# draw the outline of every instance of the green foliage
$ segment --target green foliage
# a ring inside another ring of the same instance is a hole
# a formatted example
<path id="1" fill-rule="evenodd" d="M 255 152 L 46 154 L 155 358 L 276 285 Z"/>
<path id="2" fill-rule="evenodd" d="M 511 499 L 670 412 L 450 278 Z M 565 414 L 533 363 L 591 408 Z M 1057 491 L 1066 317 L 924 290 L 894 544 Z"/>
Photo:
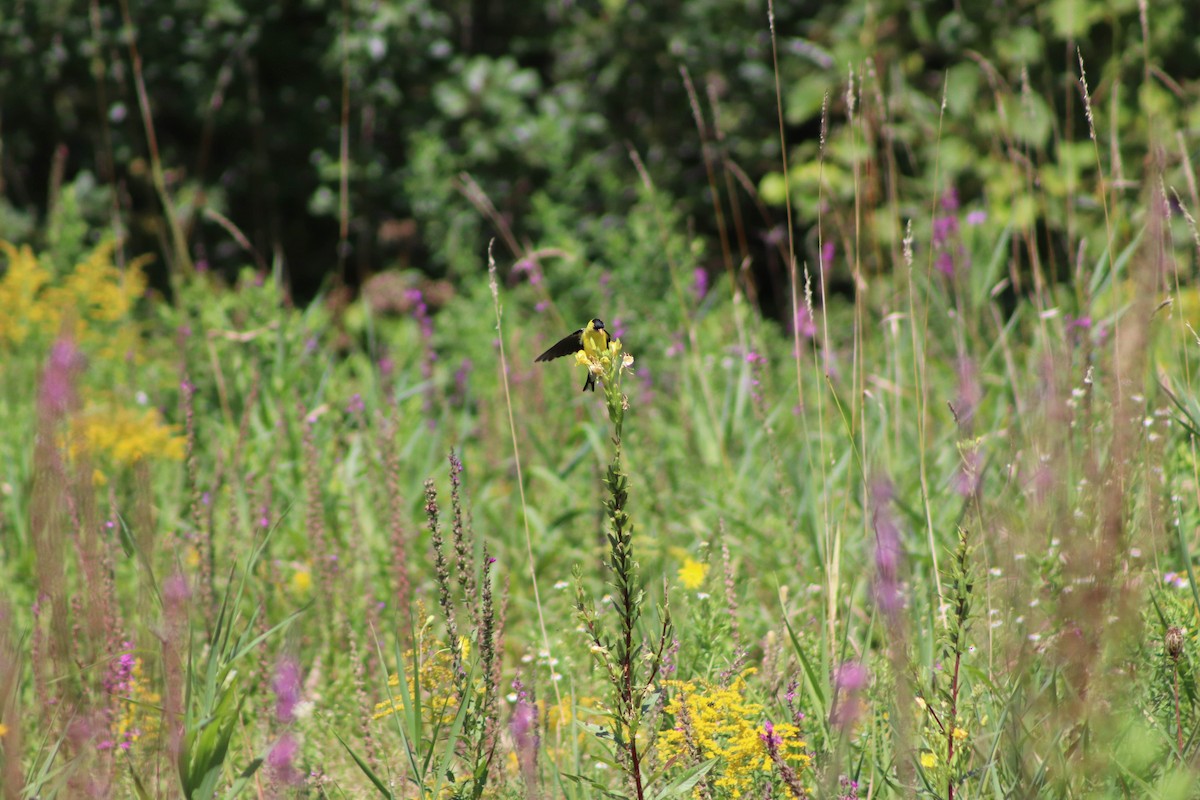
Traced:
<path id="1" fill-rule="evenodd" d="M 441 798 L 863 796 L 1188 796 L 1196 777 L 1198 587 L 1196 194 L 1193 44 L 1183 10 L 1086 0 L 966 9 L 946 2 L 787 5 L 768 30 L 764 10 L 707 0 L 678 5 L 533 3 L 505 8 L 421 1 L 283 4 L 191 0 L 131 7 L 132 26 L 120 22 L 121 4 L 21 3 L 0 21 L 0 88 L 6 125 L 0 173 L 0 428 L 0 580 L 0 794 L 54 796 L 326 795 Z M 536 366 L 532 354 L 594 315 L 625 345 Z M 146 289 L 139 253 L 157 247 L 181 270 Z M 285 714 L 271 665 L 285 657 L 303 673 Z M 450 450 L 450 510 L 439 507 L 437 474 Z M 602 377 L 603 395 L 579 394 L 580 365 Z M 157 147 L 150 147 L 137 85 L 146 85 Z M 500 268 L 486 286 L 481 267 L 492 235 Z"/>

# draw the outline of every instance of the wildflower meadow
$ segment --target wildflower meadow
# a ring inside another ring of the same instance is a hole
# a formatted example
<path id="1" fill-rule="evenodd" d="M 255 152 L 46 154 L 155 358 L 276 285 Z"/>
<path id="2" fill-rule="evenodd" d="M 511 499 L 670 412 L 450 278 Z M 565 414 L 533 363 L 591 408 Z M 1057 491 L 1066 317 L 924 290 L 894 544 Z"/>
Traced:
<path id="1" fill-rule="evenodd" d="M 1200 560 L 1200 195 L 1195 176 L 1199 73 L 1175 53 L 1200 35 L 1173 11 L 1148 4 L 1054 3 L 968 14 L 949 3 L 860 3 L 808 11 L 705 0 L 670 14 L 631 3 L 544 4 L 547 45 L 533 22 L 485 55 L 468 40 L 488 4 L 308 3 L 303 10 L 189 0 L 206 22 L 117 3 L 21 5 L 0 34 L 11 45 L 62 40 L 52 77 L 0 58 L 7 90 L 57 79 L 56 117 L 4 114 L 0 169 L 0 798 L 415 798 L 600 799 L 1200 797 Z M 64 144 L 42 160 L 23 123 L 71 138 L 71 109 L 94 122 L 95 165 Z M 534 357 L 593 317 L 604 319 L 608 342 L 544 364 Z M 271 69 L 278 18 L 297 26 L 294 71 Z M 288 108 L 318 68 L 331 86 L 294 121 Z M 330 121 L 311 141 L 298 134 L 314 114 Z M 199 80 L 193 112 L 177 89 Z"/>

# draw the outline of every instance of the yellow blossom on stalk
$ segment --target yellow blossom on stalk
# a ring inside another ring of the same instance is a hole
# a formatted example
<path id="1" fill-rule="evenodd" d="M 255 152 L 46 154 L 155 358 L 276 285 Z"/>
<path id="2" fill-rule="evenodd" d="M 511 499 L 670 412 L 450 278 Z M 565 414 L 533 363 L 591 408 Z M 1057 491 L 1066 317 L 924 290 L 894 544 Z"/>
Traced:
<path id="1" fill-rule="evenodd" d="M 675 761 L 681 770 L 691 764 L 692 755 L 697 749 L 702 759 L 718 758 L 720 762 L 712 773 L 712 786 L 727 791 L 733 798 L 748 798 L 758 782 L 770 779 L 777 774 L 763 738 L 763 721 L 762 705 L 745 699 L 747 670 L 725 687 L 702 681 L 668 681 L 663 684 L 673 695 L 663 711 L 674 719 L 673 727 L 661 733 L 658 740 L 659 754 L 664 763 Z M 811 765 L 807 744 L 796 726 L 789 723 L 773 725 L 781 758 L 799 774 Z M 697 788 L 695 796 L 701 797 Z"/>
<path id="2" fill-rule="evenodd" d="M 968 734 L 966 730 L 960 727 L 955 727 L 952 734 L 955 740 L 960 742 L 964 741 L 968 738 Z"/>
<path id="3" fill-rule="evenodd" d="M 704 582 L 710 568 L 710 564 L 703 563 L 693 558 L 688 557 L 678 571 L 678 578 L 681 584 L 686 588 L 690 590 L 698 589 Z"/>
<path id="4" fill-rule="evenodd" d="M 920 756 L 920 762 L 923 768 L 928 769 L 934 768 L 937 764 L 938 760 L 936 754 L 931 751 L 923 751 Z"/>

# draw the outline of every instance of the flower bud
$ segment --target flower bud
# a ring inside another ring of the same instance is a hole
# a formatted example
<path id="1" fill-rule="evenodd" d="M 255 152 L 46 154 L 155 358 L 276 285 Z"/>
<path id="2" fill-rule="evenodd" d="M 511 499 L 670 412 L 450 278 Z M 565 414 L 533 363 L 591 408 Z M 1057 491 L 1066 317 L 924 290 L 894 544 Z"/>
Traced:
<path id="1" fill-rule="evenodd" d="M 1178 626 L 1171 626 L 1166 632 L 1164 639 L 1166 652 L 1171 659 L 1177 661 L 1183 653 L 1185 638 L 1183 629 Z"/>

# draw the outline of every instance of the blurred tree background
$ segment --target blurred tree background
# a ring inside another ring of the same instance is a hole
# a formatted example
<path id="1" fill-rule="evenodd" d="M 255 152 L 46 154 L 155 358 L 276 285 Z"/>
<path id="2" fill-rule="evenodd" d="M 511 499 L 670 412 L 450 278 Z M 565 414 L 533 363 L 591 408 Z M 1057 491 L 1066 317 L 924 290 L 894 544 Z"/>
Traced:
<path id="1" fill-rule="evenodd" d="M 167 287 L 166 272 L 195 267 L 230 276 L 243 266 L 281 267 L 300 300 L 331 286 L 357 287 L 372 274 L 397 267 L 450 281 L 479 272 L 488 239 L 499 236 L 498 257 L 536 271 L 550 297 L 591 301 L 602 273 L 658 298 L 670 285 L 660 254 L 716 277 L 748 265 L 747 283 L 766 312 L 781 319 L 788 302 L 782 174 L 768 10 L 760 0 L 587 1 L 413 0 L 4 0 L 0 5 L 0 238 L 21 242 L 69 235 L 55 227 L 55 210 L 67 202 L 97 229 L 116 228 L 125 254 L 158 251 L 156 286 Z M 1120 140 L 1099 129 L 1098 143 L 1114 202 L 1136 201 L 1140 186 L 1122 180 L 1122 163 L 1145 157 L 1158 130 L 1200 130 L 1195 101 L 1200 35 L 1181 4 L 1138 8 L 1137 0 L 969 3 L 944 0 L 802 1 L 775 7 L 782 97 L 801 260 L 816 264 L 818 215 L 834 290 L 895 265 L 906 220 L 926 225 L 940 202 L 986 213 L 993 225 L 1037 232 L 1012 248 L 1015 280 L 1034 266 L 1066 276 L 1080 243 L 1102 223 L 1100 198 L 1073 191 L 1097 168 L 1078 81 L 1082 55 L 1093 99 Z M 632 219 L 652 209 L 678 238 L 664 243 L 662 227 Z M 1197 143 L 1182 139 L 1156 143 L 1178 155 Z M 822 107 L 829 118 L 822 158 Z"/>

